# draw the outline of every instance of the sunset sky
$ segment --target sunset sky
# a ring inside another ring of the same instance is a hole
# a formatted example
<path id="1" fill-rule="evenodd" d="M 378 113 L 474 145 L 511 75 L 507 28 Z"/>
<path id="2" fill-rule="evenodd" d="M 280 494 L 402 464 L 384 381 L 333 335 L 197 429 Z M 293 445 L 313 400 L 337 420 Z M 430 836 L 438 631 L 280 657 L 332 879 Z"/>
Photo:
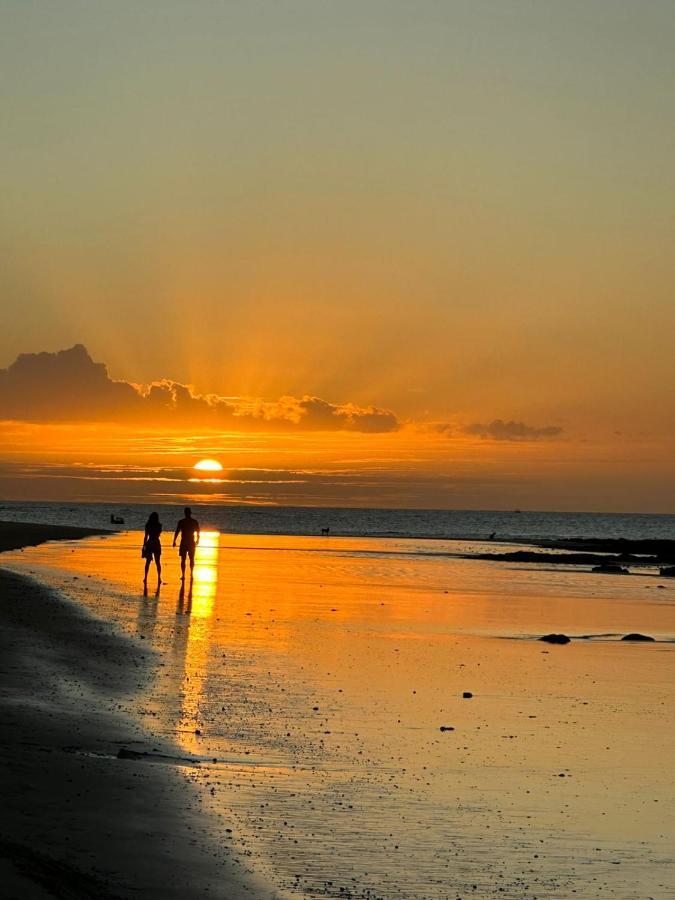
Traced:
<path id="1" fill-rule="evenodd" d="M 0 299 L 0 499 L 216 499 L 224 502 L 600 510 L 672 512 L 675 505 L 674 227 L 675 223 L 675 6 L 665 0 L 495 0 L 288 2 L 8 0 L 0 10 L 0 197 Z M 195 482 L 192 465 L 206 455 L 221 460 L 222 478 Z"/>

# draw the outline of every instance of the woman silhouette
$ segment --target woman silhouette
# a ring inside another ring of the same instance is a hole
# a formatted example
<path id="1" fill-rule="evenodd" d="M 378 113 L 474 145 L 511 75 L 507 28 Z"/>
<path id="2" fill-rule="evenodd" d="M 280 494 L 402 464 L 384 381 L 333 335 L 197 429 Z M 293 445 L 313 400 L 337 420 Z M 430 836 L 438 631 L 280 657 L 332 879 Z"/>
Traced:
<path id="1" fill-rule="evenodd" d="M 157 568 L 158 586 L 161 584 L 161 554 L 162 550 L 160 536 L 162 532 L 162 526 L 157 512 L 152 512 L 149 517 L 145 527 L 144 540 L 142 550 L 142 555 L 145 560 L 145 564 L 144 585 L 147 585 L 148 573 L 153 557 Z"/>

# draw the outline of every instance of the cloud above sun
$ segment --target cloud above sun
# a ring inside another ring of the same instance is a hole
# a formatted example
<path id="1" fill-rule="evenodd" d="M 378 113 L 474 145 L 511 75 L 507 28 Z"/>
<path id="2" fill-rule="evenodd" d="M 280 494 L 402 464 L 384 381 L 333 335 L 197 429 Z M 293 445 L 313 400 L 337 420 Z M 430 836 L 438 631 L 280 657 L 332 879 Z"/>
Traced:
<path id="1" fill-rule="evenodd" d="M 145 386 L 111 379 L 104 364 L 94 362 L 83 345 L 77 344 L 69 349 L 51 353 L 20 354 L 12 365 L 0 371 L 0 419 L 36 422 L 61 422 L 98 421 L 171 426 L 198 426 L 237 430 L 298 431 L 342 431 L 377 433 L 396 431 L 400 426 L 397 418 L 391 411 L 375 407 L 363 407 L 351 402 L 337 404 L 308 394 L 302 397 L 285 396 L 273 401 L 257 398 L 228 398 L 213 394 L 198 394 L 188 385 L 166 379 Z"/>
<path id="2" fill-rule="evenodd" d="M 7 369 L 0 369 L 0 419 L 39 423 L 101 422 L 148 427 L 191 428 L 195 427 L 244 432 L 343 432 L 378 434 L 400 431 L 404 426 L 393 411 L 375 406 L 364 407 L 352 402 L 336 403 L 314 396 L 284 396 L 276 400 L 251 397 L 232 398 L 214 394 L 200 394 L 188 385 L 167 378 L 144 385 L 111 378 L 104 363 L 94 362 L 83 344 L 61 351 L 21 354 Z M 407 423 L 452 438 L 463 434 L 494 441 L 534 441 L 557 438 L 563 429 L 553 425 L 535 426 L 518 421 L 494 419 L 486 424 Z"/>

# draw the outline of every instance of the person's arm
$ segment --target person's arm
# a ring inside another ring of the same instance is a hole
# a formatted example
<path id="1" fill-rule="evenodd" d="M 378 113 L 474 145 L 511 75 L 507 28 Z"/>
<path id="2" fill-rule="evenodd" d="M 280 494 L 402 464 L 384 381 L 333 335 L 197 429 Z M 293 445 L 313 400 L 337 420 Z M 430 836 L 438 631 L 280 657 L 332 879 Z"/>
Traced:
<path id="1" fill-rule="evenodd" d="M 180 531 L 180 522 L 179 522 L 176 527 L 173 538 L 173 542 L 172 546 L 176 547 L 175 546 L 178 535 Z"/>
<path id="2" fill-rule="evenodd" d="M 196 522 L 195 525 L 195 545 L 199 545 L 200 535 L 200 526 L 198 522 Z"/>

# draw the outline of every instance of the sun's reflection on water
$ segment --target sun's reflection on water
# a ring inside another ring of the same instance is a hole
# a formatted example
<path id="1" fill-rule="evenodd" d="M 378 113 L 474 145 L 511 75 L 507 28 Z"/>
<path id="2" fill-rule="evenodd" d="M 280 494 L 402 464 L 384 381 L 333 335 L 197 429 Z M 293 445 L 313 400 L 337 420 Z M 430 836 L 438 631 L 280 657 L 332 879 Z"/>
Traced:
<path id="1" fill-rule="evenodd" d="M 197 549 L 194 569 L 181 585 L 176 612 L 176 628 L 174 634 L 173 651 L 181 673 L 180 695 L 181 703 L 176 728 L 178 741 L 189 752 L 198 754 L 200 750 L 198 738 L 201 727 L 201 715 L 200 710 L 207 672 L 213 609 L 217 590 L 218 577 L 219 531 L 202 531 Z"/>
<path id="2" fill-rule="evenodd" d="M 191 613 L 193 617 L 208 618 L 212 612 L 217 589 L 218 575 L 219 531 L 202 531 L 197 549 L 194 569 L 192 574 L 191 591 L 192 602 Z"/>

